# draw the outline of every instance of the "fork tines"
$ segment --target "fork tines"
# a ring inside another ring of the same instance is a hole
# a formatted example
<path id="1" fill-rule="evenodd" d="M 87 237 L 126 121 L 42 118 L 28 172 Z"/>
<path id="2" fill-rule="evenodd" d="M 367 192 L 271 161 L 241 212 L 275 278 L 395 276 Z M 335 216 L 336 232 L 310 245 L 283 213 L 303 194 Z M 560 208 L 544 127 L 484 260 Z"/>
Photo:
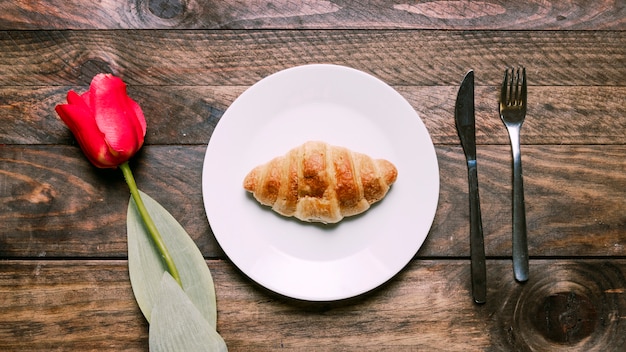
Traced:
<path id="1" fill-rule="evenodd" d="M 501 98 L 501 103 L 510 106 L 521 106 L 526 99 L 527 92 L 526 87 L 526 72 L 524 67 L 507 69 L 505 71 L 504 81 L 502 85 Z"/>

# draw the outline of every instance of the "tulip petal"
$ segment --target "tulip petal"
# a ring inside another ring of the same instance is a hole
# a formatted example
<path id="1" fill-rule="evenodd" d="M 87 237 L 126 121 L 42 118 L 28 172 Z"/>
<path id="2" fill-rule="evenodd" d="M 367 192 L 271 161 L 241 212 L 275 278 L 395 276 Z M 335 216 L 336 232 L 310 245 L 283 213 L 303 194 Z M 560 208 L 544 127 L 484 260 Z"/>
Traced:
<path id="1" fill-rule="evenodd" d="M 91 93 L 88 91 L 87 91 L 81 95 L 80 96 L 80 97 L 84 103 L 88 106 L 89 109 L 91 109 Z M 67 98 L 69 99 L 69 97 Z M 69 100 L 67 101 L 69 102 Z"/>
<path id="2" fill-rule="evenodd" d="M 143 112 L 138 103 L 137 103 L 133 100 L 130 98 L 127 99 L 127 104 L 131 107 L 135 114 L 140 128 L 136 130 L 138 140 L 139 140 L 143 141 L 146 133 L 147 126 Z"/>
<path id="3" fill-rule="evenodd" d="M 88 159 L 96 166 L 102 168 L 114 168 L 119 164 L 109 152 L 109 148 L 92 115 L 90 110 L 86 109 L 84 105 L 78 104 L 74 105 L 68 104 L 64 104 L 55 106 L 56 111 L 63 121 L 74 135 L 81 148 Z M 68 95 L 68 101 L 70 101 L 69 94 Z"/>
<path id="4" fill-rule="evenodd" d="M 89 109 L 88 102 L 85 98 L 85 94 L 88 94 L 88 91 L 82 95 L 77 94 L 75 91 L 70 90 L 67 95 L 67 99 L 68 103 L 72 105 L 76 105 L 84 107 L 85 109 Z"/>
<path id="5" fill-rule="evenodd" d="M 126 86 L 120 78 L 107 74 L 98 74 L 92 81 L 90 88 L 90 106 L 94 112 L 95 120 L 100 130 L 104 135 L 109 147 L 121 157 L 130 157 L 140 148 L 143 143 L 145 133 L 143 127 L 145 120 L 142 113 L 139 117 L 136 112 L 136 108 L 128 103 L 130 99 L 126 93 Z"/>

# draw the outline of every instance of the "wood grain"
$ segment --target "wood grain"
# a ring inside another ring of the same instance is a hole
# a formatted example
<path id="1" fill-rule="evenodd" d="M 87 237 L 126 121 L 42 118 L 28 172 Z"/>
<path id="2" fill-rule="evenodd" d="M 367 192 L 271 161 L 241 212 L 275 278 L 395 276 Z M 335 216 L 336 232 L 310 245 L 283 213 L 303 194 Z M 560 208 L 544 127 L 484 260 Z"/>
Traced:
<path id="1" fill-rule="evenodd" d="M 626 8 L 621 0 L 424 1 L 146 0 L 50 1 L 0 1 L 0 334 L 0 351 L 147 351 L 148 326 L 135 303 L 128 278 L 125 221 L 129 194 L 120 172 L 93 168 L 54 112 L 54 105 L 64 102 L 67 90 L 85 91 L 95 73 L 112 72 L 127 81 L 130 95 L 141 104 L 149 121 L 146 144 L 131 163 L 140 188 L 162 203 L 185 227 L 208 260 L 217 288 L 218 328 L 231 351 L 560 351 L 622 351 L 626 349 L 626 136 Z M 247 87 L 284 68 L 313 63 L 329 63 L 353 67 L 376 76 L 401 93 L 419 114 L 432 137 L 439 161 L 441 186 L 437 214 L 426 242 L 406 268 L 379 289 L 353 299 L 329 303 L 306 303 L 279 296 L 252 283 L 230 263 L 213 236 L 203 208 L 201 188 L 202 166 L 206 145 L 227 108 Z M 511 259 L 511 159 L 508 139 L 497 112 L 498 89 L 505 66 L 526 65 L 529 83 L 529 112 L 521 134 L 531 266 L 530 280 L 525 285 L 514 282 Z M 488 297 L 486 305 L 473 305 L 470 294 L 469 231 L 466 168 L 453 120 L 454 101 L 462 76 L 470 69 L 475 70 L 479 178 L 487 260 Z"/>
<path id="2" fill-rule="evenodd" d="M 599 86 L 587 87 L 552 86 L 531 86 L 529 90 L 529 105 L 527 117 L 522 130 L 522 144 L 563 144 L 620 145 L 626 144 L 626 105 L 623 98 L 626 94 L 626 87 Z M 142 106 L 148 122 L 147 145 L 175 144 L 184 145 L 203 145 L 207 143 L 215 127 L 230 104 L 248 87 L 244 86 L 133 86 L 129 86 L 129 94 Z M 0 87 L 0 143 L 37 145 L 54 144 L 70 145 L 74 143 L 73 138 L 54 111 L 54 105 L 65 103 L 67 91 L 73 90 L 83 93 L 87 88 L 83 86 L 39 87 Z M 453 118 L 455 96 L 458 90 L 458 86 L 394 86 L 396 90 L 412 105 L 424 123 L 436 145 L 460 145 Z M 499 86 L 482 86 L 476 88 L 477 140 L 479 144 L 509 144 L 508 136 L 498 114 Z"/>
<path id="3" fill-rule="evenodd" d="M 7 351 L 147 351 L 147 325 L 136 303 L 129 283 L 127 262 L 103 261 L 74 262 L 70 261 L 39 261 L 15 262 L 3 260 L 0 264 L 0 303 L 3 308 L 3 313 L 0 317 L 0 350 Z"/>
<path id="4" fill-rule="evenodd" d="M 243 29 L 266 29 L 359 28 L 470 29 L 474 30 L 493 29 L 526 30 L 531 29 L 554 30 L 596 30 L 601 29 L 624 30 L 626 26 L 626 11 L 619 1 L 572 0 L 555 2 L 490 0 L 477 2 L 455 1 L 426 1 L 414 2 L 385 0 L 372 2 L 336 1 L 298 1 L 276 0 L 266 1 L 202 0 L 191 1 L 179 0 L 109 0 L 100 2 L 51 0 L 37 6 L 28 2 L 16 1 L 3 1 L 0 5 L 0 29 L 203 29 L 220 28 Z"/>
<path id="5" fill-rule="evenodd" d="M 5 212 L 0 213 L 0 257 L 124 257 L 126 253 L 125 215 L 129 195 L 121 174 L 113 170 L 99 170 L 90 165 L 77 147 L 49 146 L 0 146 L 0 173 L 4 179 L 0 191 L 0 202 Z M 536 146 L 523 148 L 530 256 L 626 256 L 626 219 L 622 210 L 626 208 L 626 146 Z M 132 164 L 140 188 L 161 202 L 187 230 L 207 257 L 223 257 L 213 237 L 204 212 L 201 189 L 201 175 L 205 146 L 150 146 L 144 148 Z M 468 256 L 468 208 L 466 174 L 462 152 L 459 146 L 437 146 L 441 184 L 439 204 L 433 227 L 419 257 Z M 479 170 L 486 248 L 488 256 L 510 256 L 511 160 L 509 146 L 485 146 L 478 149 Z"/>
<path id="6" fill-rule="evenodd" d="M 509 261 L 488 260 L 488 302 L 481 306 L 473 304 L 469 291 L 469 262 L 465 260 L 415 260 L 382 288 L 347 301 L 331 303 L 307 303 L 280 297 L 259 287 L 244 277 L 229 262 L 214 260 L 207 262 L 215 280 L 218 305 L 218 330 L 232 351 L 306 350 L 337 351 L 427 350 L 432 351 L 503 350 L 533 351 L 567 349 L 571 351 L 621 351 L 626 345 L 626 327 L 621 323 L 626 315 L 626 260 L 583 260 L 535 260 L 531 261 L 531 280 L 523 286 L 513 281 Z M 0 306 L 5 307 L 0 319 L 0 349 L 27 351 L 145 351 L 147 347 L 147 326 L 134 301 L 128 279 L 126 261 L 97 261 L 33 260 L 33 261 L 0 261 Z M 445 349 L 440 341 L 446 341 Z"/>
<path id="7" fill-rule="evenodd" d="M 478 85 L 499 86 L 505 66 L 526 65 L 531 86 L 624 86 L 626 74 L 626 31 L 442 31 L 382 30 L 378 31 L 344 30 L 212 31 L 208 30 L 178 31 L 85 30 L 81 31 L 0 31 L 0 60 L 6 68 L 0 78 L 1 86 L 66 86 L 87 85 L 97 72 L 110 72 L 122 77 L 129 85 L 226 86 L 248 86 L 277 71 L 294 66 L 315 63 L 331 63 L 349 66 L 370 73 L 393 86 L 457 86 L 466 70 L 475 69 Z"/>

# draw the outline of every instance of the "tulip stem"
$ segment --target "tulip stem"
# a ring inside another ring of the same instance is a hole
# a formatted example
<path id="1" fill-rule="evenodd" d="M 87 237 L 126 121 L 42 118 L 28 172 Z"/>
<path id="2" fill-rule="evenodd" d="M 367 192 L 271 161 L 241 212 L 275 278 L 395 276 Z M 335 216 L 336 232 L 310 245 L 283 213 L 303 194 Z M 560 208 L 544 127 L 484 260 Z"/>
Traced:
<path id="1" fill-rule="evenodd" d="M 172 258 L 157 228 L 147 210 L 141 198 L 131 170 L 127 162 L 125 162 L 119 166 L 129 187 L 130 191 L 138 210 L 151 237 L 167 267 L 168 271 L 177 282 L 182 287 L 180 276 Z"/>

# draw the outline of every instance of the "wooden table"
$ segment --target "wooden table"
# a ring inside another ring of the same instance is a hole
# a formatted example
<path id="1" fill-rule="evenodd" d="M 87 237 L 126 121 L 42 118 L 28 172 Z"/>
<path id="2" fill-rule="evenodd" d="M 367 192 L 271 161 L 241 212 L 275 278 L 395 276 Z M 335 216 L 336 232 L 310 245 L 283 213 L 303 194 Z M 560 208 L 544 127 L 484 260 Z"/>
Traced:
<path id="1" fill-rule="evenodd" d="M 38 2 L 0 0 L 0 351 L 147 351 L 148 327 L 133 298 L 128 276 L 125 220 L 129 194 L 119 170 L 98 170 L 88 162 L 54 110 L 71 88 L 83 92 L 96 72 L 111 72 L 125 79 L 131 96 L 144 108 L 148 123 L 146 144 L 132 162 L 139 186 L 169 209 L 196 241 L 213 273 L 218 299 L 218 329 L 231 351 L 300 350 L 372 351 L 376 350 L 473 351 L 624 351 L 626 342 L 626 8 L 621 1 L 574 0 L 561 2 L 488 0 L 484 1 L 239 1 L 181 0 Z M 206 220 L 201 193 L 201 171 L 205 148 L 220 117 L 238 95 L 260 79 L 285 68 L 310 63 L 332 63 L 356 68 L 382 79 L 402 94 L 420 115 L 434 141 L 439 162 L 441 186 L 437 214 L 426 241 L 409 265 L 388 283 L 366 295 L 342 302 L 310 303 L 283 298 L 261 288 L 243 276 L 221 251 Z M 527 66 L 529 107 L 522 134 L 531 275 L 526 284 L 513 280 L 511 257 L 511 158 L 507 134 L 497 112 L 498 89 L 505 66 Z M 475 70 L 479 177 L 487 259 L 488 299 L 485 305 L 475 305 L 470 296 L 469 229 L 466 169 L 453 118 L 454 101 L 462 76 L 470 69 Z"/>

